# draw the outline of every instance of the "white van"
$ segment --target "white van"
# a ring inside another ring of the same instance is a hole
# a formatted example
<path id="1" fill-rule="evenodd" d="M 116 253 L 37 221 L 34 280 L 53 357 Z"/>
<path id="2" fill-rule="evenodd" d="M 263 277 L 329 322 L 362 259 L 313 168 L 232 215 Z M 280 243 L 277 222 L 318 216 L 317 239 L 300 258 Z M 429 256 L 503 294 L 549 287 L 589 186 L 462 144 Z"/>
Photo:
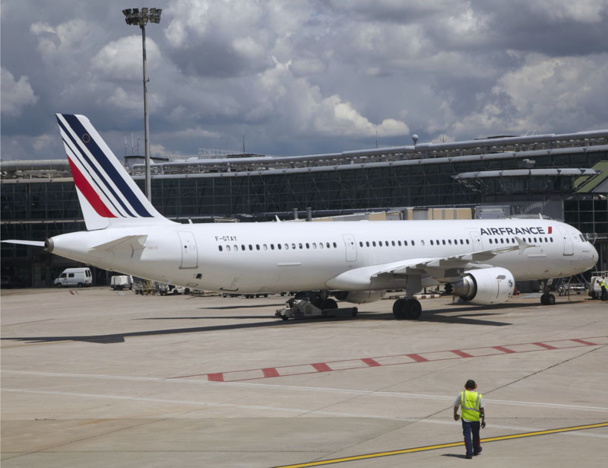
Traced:
<path id="1" fill-rule="evenodd" d="M 68 268 L 63 271 L 59 277 L 54 280 L 54 285 L 58 287 L 71 286 L 76 286 L 80 287 L 92 285 L 92 277 L 90 269 L 87 267 L 83 267 L 79 268 Z"/>

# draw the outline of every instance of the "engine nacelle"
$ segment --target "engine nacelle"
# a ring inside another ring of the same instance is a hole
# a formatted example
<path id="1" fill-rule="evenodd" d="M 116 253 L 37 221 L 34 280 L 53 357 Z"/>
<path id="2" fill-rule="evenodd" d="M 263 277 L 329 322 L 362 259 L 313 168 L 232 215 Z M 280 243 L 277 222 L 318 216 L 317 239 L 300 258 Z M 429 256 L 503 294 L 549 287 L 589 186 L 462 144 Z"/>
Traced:
<path id="1" fill-rule="evenodd" d="M 513 275 L 509 270 L 498 267 L 466 271 L 461 280 L 451 284 L 451 291 L 446 284 L 446 291 L 474 304 L 487 305 L 506 302 L 513 294 L 515 286 L 515 281 Z"/>
<path id="2" fill-rule="evenodd" d="M 368 290 L 363 291 L 337 291 L 332 293 L 338 300 L 352 303 L 361 304 L 378 301 L 383 297 L 384 291 Z"/>

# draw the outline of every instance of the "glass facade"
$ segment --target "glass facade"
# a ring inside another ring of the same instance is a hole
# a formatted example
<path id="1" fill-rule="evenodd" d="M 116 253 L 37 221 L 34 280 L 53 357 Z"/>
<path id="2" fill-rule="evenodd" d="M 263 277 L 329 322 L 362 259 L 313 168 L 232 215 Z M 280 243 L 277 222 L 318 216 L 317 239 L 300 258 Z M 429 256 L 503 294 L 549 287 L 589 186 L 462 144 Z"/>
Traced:
<path id="1" fill-rule="evenodd" d="M 582 231 L 605 239 L 608 235 L 608 209 L 605 198 L 601 200 L 588 194 L 576 194 L 574 187 L 575 178 L 558 176 L 534 177 L 497 177 L 463 181 L 455 180 L 453 176 L 466 172 L 516 169 L 521 167 L 522 157 L 513 157 L 512 153 L 400 161 L 263 171 L 165 175 L 154 177 L 152 183 L 152 200 L 159 212 L 172 219 L 191 219 L 196 222 L 220 218 L 241 216 L 245 219 L 272 219 L 276 215 L 290 218 L 294 208 L 304 212 L 310 206 L 314 215 L 326 215 L 368 210 L 407 207 L 457 206 L 504 202 L 562 200 L 565 220 Z M 71 179 L 2 179 L 1 186 L 1 239 L 42 240 L 63 233 L 85 229 L 74 184 Z M 68 262 L 33 248 L 2 243 L 2 273 L 20 277 L 24 285 L 49 285 L 49 279 Z M 534 168 L 590 168 L 602 160 L 608 160 L 608 151 L 591 150 L 534 157 Z M 137 177 L 136 182 L 143 188 L 143 178 Z"/>

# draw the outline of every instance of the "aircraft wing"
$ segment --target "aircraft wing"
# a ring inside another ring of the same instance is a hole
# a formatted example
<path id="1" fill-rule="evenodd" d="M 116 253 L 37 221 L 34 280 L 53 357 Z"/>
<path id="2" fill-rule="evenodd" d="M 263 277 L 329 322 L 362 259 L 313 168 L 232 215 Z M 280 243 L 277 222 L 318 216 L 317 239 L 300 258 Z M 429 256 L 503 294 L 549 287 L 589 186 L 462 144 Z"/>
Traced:
<path id="1" fill-rule="evenodd" d="M 502 247 L 446 257 L 435 257 L 411 259 L 359 268 L 342 273 L 327 282 L 328 288 L 336 290 L 365 289 L 386 289 L 382 286 L 393 280 L 405 279 L 409 275 L 430 276 L 439 281 L 445 282 L 447 278 L 461 277 L 463 270 L 489 268 L 493 266 L 484 263 L 498 255 L 508 252 L 525 249 L 532 246 L 517 237 L 518 245 Z"/>

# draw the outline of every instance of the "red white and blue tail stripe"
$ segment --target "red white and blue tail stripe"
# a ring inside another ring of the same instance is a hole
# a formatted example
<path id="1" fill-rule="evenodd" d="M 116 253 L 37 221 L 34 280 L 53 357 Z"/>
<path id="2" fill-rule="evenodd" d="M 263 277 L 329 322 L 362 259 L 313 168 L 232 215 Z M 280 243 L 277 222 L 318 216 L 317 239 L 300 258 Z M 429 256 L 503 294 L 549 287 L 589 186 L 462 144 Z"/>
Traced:
<path id="1" fill-rule="evenodd" d="M 81 115 L 57 114 L 58 123 L 74 180 L 85 221 L 88 230 L 102 229 L 115 225 L 150 223 L 167 220 L 159 214 L 148 200 L 86 117 Z"/>

